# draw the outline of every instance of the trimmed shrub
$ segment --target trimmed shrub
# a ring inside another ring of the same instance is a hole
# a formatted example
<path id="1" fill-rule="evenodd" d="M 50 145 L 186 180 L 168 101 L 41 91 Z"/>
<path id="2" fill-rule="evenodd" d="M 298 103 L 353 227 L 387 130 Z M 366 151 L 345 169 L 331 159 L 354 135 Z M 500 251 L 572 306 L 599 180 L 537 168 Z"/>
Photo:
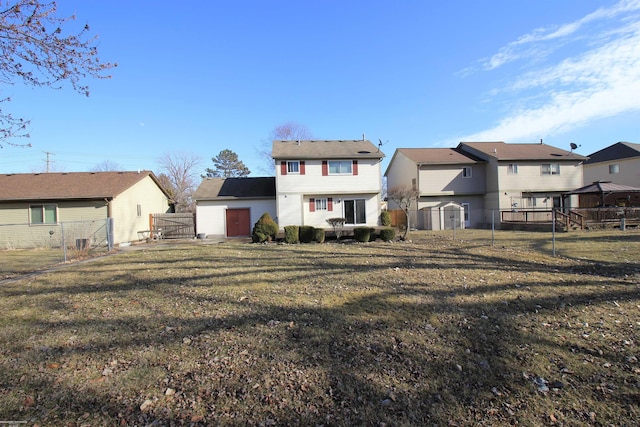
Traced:
<path id="1" fill-rule="evenodd" d="M 377 235 L 376 230 L 375 228 L 369 228 L 370 232 L 370 234 L 369 241 L 372 242 L 376 240 L 377 239 Z"/>
<path id="2" fill-rule="evenodd" d="M 353 229 L 354 237 L 354 239 L 359 242 L 368 242 L 370 238 L 371 230 L 369 227 L 357 227 Z"/>
<path id="3" fill-rule="evenodd" d="M 380 230 L 379 233 L 379 238 L 382 240 L 387 242 L 395 240 L 396 235 L 396 231 L 395 228 L 392 228 L 388 227 L 390 228 L 385 228 Z"/>
<path id="4" fill-rule="evenodd" d="M 390 226 L 392 222 L 392 220 L 391 213 L 388 211 L 382 211 L 381 214 L 381 224 L 386 227 Z"/>
<path id="5" fill-rule="evenodd" d="M 312 242 L 314 238 L 315 228 L 311 226 L 300 226 L 299 229 L 299 236 L 300 242 L 305 243 L 310 243 Z"/>
<path id="6" fill-rule="evenodd" d="M 285 226 L 284 229 L 284 242 L 290 244 L 295 244 L 300 242 L 299 235 L 299 227 L 295 225 L 291 225 L 289 226 Z"/>
<path id="7" fill-rule="evenodd" d="M 259 219 L 255 224 L 252 233 L 252 241 L 255 243 L 260 243 L 274 240 L 277 234 L 278 230 L 278 226 L 273 220 L 269 214 L 270 213 L 265 212 Z"/>
<path id="8" fill-rule="evenodd" d="M 323 243 L 325 240 L 325 230 L 322 228 L 315 228 L 314 231 L 314 241 L 318 242 L 319 243 Z"/>

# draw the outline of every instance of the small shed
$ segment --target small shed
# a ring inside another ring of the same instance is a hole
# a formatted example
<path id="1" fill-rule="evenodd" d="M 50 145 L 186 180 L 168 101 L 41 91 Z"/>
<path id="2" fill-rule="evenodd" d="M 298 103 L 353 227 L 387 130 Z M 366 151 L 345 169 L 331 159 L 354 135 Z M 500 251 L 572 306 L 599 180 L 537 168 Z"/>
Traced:
<path id="1" fill-rule="evenodd" d="M 418 221 L 418 228 L 426 230 L 437 230 L 460 229 L 465 228 L 464 211 L 464 206 L 458 203 L 451 201 L 447 202 L 443 202 L 437 205 L 423 208 L 419 210 Z"/>

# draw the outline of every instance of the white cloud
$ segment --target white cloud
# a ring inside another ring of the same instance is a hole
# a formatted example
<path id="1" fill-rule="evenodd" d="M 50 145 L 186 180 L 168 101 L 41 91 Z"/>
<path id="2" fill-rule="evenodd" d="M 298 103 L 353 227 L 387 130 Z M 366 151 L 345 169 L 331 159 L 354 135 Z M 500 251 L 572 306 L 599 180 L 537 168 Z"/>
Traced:
<path id="1" fill-rule="evenodd" d="M 577 127 L 596 119 L 629 111 L 640 110 L 640 17 L 632 14 L 623 16 L 621 20 L 588 35 L 591 43 L 581 52 L 558 63 L 536 69 L 516 77 L 512 82 L 493 92 L 494 96 L 504 95 L 511 97 L 506 101 L 516 106 L 493 127 L 458 139 L 463 140 L 500 140 L 512 142 L 521 142 L 557 134 Z M 554 31 L 536 30 L 520 38 L 503 49 L 488 62 L 487 68 L 492 69 L 538 48 L 538 42 L 569 36 L 589 22 L 617 17 L 624 12 L 640 10 L 640 0 L 618 2 L 613 8 L 598 10 L 573 23 L 562 26 Z M 526 50 L 520 51 L 516 47 L 525 44 L 531 44 Z"/>

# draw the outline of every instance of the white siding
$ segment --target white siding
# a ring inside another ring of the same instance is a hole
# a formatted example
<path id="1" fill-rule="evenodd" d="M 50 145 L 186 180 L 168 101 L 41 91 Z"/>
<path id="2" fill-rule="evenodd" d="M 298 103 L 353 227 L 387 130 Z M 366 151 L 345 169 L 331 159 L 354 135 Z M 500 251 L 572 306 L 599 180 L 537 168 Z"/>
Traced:
<path id="1" fill-rule="evenodd" d="M 246 208 L 250 209 L 250 222 L 251 228 L 266 211 L 276 220 L 276 211 L 275 200 L 271 199 L 269 200 L 241 200 L 219 201 L 198 201 L 196 208 L 196 232 L 199 234 L 203 233 L 208 236 L 215 236 L 219 237 L 226 236 L 226 210 Z"/>

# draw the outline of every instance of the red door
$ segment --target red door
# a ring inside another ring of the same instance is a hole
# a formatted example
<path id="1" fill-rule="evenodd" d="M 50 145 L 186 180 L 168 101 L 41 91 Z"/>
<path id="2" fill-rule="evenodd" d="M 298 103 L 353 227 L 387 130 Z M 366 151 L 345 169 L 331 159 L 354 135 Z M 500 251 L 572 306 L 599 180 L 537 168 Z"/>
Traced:
<path id="1" fill-rule="evenodd" d="M 227 237 L 246 236 L 250 235 L 250 210 L 246 207 L 241 209 L 226 209 L 226 219 Z"/>

